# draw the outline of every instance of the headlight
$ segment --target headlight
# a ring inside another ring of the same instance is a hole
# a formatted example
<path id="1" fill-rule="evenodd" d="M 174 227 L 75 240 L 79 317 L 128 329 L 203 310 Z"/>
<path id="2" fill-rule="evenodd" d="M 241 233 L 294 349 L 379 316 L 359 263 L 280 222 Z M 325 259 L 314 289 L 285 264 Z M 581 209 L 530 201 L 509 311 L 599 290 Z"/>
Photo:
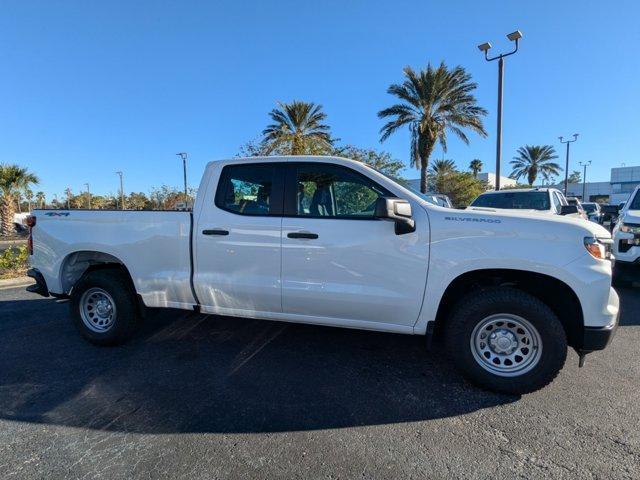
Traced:
<path id="1" fill-rule="evenodd" d="M 585 247 L 590 254 L 595 258 L 600 259 L 607 260 L 611 259 L 611 253 L 613 241 L 609 238 L 585 237 L 584 242 Z"/>
<path id="2" fill-rule="evenodd" d="M 622 223 L 619 228 L 619 231 L 626 233 L 640 233 L 640 224 L 626 223 Z"/>

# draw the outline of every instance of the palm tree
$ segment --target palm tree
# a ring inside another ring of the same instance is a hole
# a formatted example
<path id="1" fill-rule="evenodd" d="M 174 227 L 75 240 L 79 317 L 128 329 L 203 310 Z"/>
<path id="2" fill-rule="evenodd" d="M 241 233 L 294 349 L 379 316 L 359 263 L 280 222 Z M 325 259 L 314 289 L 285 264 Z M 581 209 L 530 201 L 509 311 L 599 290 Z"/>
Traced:
<path id="1" fill-rule="evenodd" d="M 69 187 L 64 190 L 64 191 L 66 198 L 66 205 L 67 209 L 70 209 L 71 207 L 70 203 L 73 196 L 72 191 Z"/>
<path id="2" fill-rule="evenodd" d="M 474 178 L 477 178 L 478 174 L 482 169 L 483 165 L 482 161 L 478 159 L 474 159 L 470 162 L 469 169 L 473 172 Z"/>
<path id="3" fill-rule="evenodd" d="M 0 231 L 0 235 L 5 236 L 11 235 L 14 229 L 13 224 L 13 219 L 15 211 L 15 201 L 19 192 L 27 187 L 31 184 L 38 184 L 38 180 L 37 176 L 31 173 L 25 168 L 14 165 L 0 164 L 0 214 L 1 220 Z"/>
<path id="4" fill-rule="evenodd" d="M 455 172 L 457 170 L 454 161 L 449 159 L 438 159 L 433 162 L 431 166 L 430 171 L 432 175 L 442 175 Z"/>
<path id="5" fill-rule="evenodd" d="M 543 175 L 543 178 L 547 178 L 553 175 L 557 175 L 562 170 L 558 164 L 551 161 L 557 158 L 557 156 L 553 146 L 549 145 L 535 146 L 527 145 L 516 150 L 518 154 L 510 163 L 514 167 L 510 177 L 516 179 L 523 177 L 527 177 L 528 184 L 532 186 L 539 174 Z"/>
<path id="6" fill-rule="evenodd" d="M 36 200 L 37 203 L 39 208 L 42 209 L 45 207 L 46 199 L 44 192 L 40 191 L 38 191 L 35 196 Z"/>
<path id="7" fill-rule="evenodd" d="M 27 186 L 24 190 L 24 196 L 27 201 L 28 207 L 28 212 L 31 212 L 32 208 L 32 201 L 34 197 L 33 191 L 29 188 Z"/>
<path id="8" fill-rule="evenodd" d="M 294 101 L 290 103 L 278 102 L 279 108 L 273 109 L 269 114 L 274 123 L 267 126 L 263 132 L 263 142 L 267 154 L 278 152 L 288 155 L 321 154 L 331 149 L 333 141 L 329 132 L 330 127 L 322 122 L 326 119 L 326 114 L 322 110 L 322 105 L 300 101 Z"/>
<path id="9" fill-rule="evenodd" d="M 388 137 L 402 127 L 408 126 L 411 136 L 411 164 L 421 170 L 420 188 L 423 193 L 427 191 L 427 172 L 429 160 L 436 143 L 440 143 L 445 153 L 447 148 L 447 131 L 452 132 L 468 145 L 469 140 L 464 130 L 469 129 L 484 137 L 486 135 L 481 118 L 488 113 L 485 109 L 477 105 L 476 100 L 472 93 L 477 86 L 463 67 L 458 66 L 449 70 L 443 62 L 437 69 L 429 63 L 426 69 L 416 73 L 410 66 L 404 69 L 405 81 L 401 84 L 392 84 L 386 92 L 399 98 L 401 102 L 378 112 L 379 118 L 392 118 L 381 129 L 381 142 L 385 141 Z"/>

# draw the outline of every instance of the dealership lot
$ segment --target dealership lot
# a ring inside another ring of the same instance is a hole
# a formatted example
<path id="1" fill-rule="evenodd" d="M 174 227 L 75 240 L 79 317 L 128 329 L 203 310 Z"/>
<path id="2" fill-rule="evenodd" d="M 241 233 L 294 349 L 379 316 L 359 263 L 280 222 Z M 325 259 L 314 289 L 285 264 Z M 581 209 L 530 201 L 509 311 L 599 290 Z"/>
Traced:
<path id="1" fill-rule="evenodd" d="M 152 312 L 136 340 L 120 348 L 97 348 L 81 340 L 68 320 L 66 304 L 13 289 L 0 291 L 0 478 L 115 478 L 119 477 L 260 478 L 283 476 L 298 478 L 517 477 L 579 477 L 640 478 L 640 289 L 622 289 L 622 322 L 611 348 L 588 356 L 585 368 L 577 369 L 577 356 L 571 351 L 564 369 L 552 386 L 521 398 L 483 392 L 466 383 L 450 365 L 444 352 L 423 349 L 424 338 L 249 320 L 212 317 L 176 311 Z"/>

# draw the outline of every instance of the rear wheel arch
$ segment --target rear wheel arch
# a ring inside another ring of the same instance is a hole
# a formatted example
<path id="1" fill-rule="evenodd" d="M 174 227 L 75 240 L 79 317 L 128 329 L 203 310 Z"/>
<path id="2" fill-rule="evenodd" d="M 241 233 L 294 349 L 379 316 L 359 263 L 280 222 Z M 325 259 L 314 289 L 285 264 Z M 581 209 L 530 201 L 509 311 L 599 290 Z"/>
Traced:
<path id="1" fill-rule="evenodd" d="M 449 285 L 441 298 L 436 317 L 433 333 L 438 337 L 443 333 L 450 315 L 459 301 L 470 293 L 489 288 L 503 286 L 521 290 L 537 298 L 547 305 L 555 314 L 561 322 L 566 334 L 569 345 L 575 348 L 579 348 L 583 339 L 584 324 L 582 308 L 579 299 L 571 287 L 559 279 L 547 275 L 529 271 L 510 269 L 484 269 L 466 272 L 453 280 Z"/>
<path id="2" fill-rule="evenodd" d="M 67 255 L 62 263 L 60 271 L 61 286 L 64 294 L 69 294 L 80 279 L 90 272 L 101 269 L 116 269 L 123 272 L 126 276 L 134 293 L 135 289 L 131 274 L 123 262 L 115 256 L 107 253 L 98 251 L 83 250 L 71 253 Z"/>

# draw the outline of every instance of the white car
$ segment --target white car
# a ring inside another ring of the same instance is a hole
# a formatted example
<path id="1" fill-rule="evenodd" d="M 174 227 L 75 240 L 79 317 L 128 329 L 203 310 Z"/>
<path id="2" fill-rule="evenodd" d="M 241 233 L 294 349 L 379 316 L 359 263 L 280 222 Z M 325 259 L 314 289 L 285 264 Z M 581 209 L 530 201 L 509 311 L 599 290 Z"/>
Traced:
<path id="1" fill-rule="evenodd" d="M 616 263 L 622 266 L 630 266 L 637 263 L 638 271 L 638 277 L 640 280 L 640 186 L 638 186 L 631 195 L 621 211 L 614 229 L 613 230 L 614 245 L 613 249 Z"/>
<path id="2" fill-rule="evenodd" d="M 602 223 L 602 210 L 600 204 L 593 202 L 582 203 L 583 208 L 587 215 L 589 220 L 596 223 Z"/>
<path id="3" fill-rule="evenodd" d="M 30 214 L 28 213 L 15 213 L 13 217 L 13 221 L 14 227 L 17 232 L 25 232 L 27 228 L 27 218 L 28 218 Z"/>
<path id="4" fill-rule="evenodd" d="M 70 316 L 81 334 L 95 344 L 117 344 L 130 338 L 145 307 L 168 307 L 223 315 L 428 336 L 443 343 L 453 361 L 469 379 L 486 388 L 501 392 L 522 393 L 536 390 L 551 382 L 565 363 L 568 345 L 581 355 L 605 348 L 617 325 L 619 298 L 611 287 L 610 232 L 593 223 L 559 216 L 525 215 L 510 212 L 458 211 L 434 205 L 362 163 L 340 157 L 309 157 L 242 158 L 208 163 L 201 182 L 192 212 L 39 210 L 31 220 L 32 268 L 28 273 L 38 282 L 29 290 L 58 297 L 70 297 Z"/>
<path id="5" fill-rule="evenodd" d="M 487 211 L 487 209 L 493 209 L 501 211 L 512 211 L 522 213 L 542 214 L 553 215 L 564 215 L 577 218 L 583 218 L 577 206 L 570 205 L 563 193 L 557 189 L 551 188 L 530 188 L 526 189 L 508 189 L 496 191 L 488 191 L 478 196 L 466 210 L 474 210 Z"/>

